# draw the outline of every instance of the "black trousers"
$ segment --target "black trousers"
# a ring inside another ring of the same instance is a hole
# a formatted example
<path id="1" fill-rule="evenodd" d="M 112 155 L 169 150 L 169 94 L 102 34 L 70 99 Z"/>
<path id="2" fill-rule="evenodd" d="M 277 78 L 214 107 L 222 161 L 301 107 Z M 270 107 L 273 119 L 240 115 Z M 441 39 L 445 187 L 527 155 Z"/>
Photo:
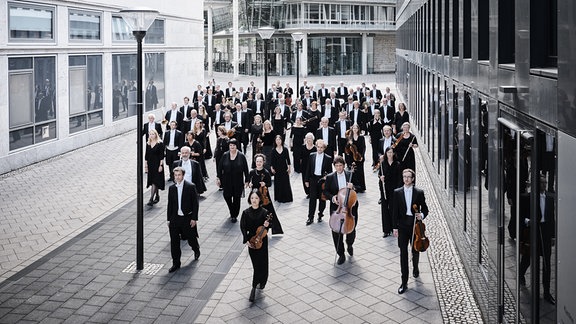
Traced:
<path id="1" fill-rule="evenodd" d="M 174 170 L 173 162 L 174 162 L 180 159 L 178 155 L 179 151 L 178 149 L 172 150 L 168 150 L 168 148 L 166 151 L 166 155 L 165 160 L 166 158 L 166 163 L 169 167 L 169 179 L 173 180 L 173 168 Z"/>
<path id="2" fill-rule="evenodd" d="M 387 192 L 385 198 L 384 191 L 385 189 L 383 185 L 382 181 L 378 180 L 379 184 L 381 203 L 381 211 L 382 227 L 383 233 L 391 233 L 393 229 L 392 226 L 392 198 L 393 192 Z"/>
<path id="3" fill-rule="evenodd" d="M 338 255 L 340 256 L 344 255 L 345 250 L 344 249 L 344 241 L 346 241 L 347 246 L 352 246 L 355 241 L 356 233 L 356 228 L 358 221 L 358 203 L 352 208 L 352 215 L 354 215 L 354 219 L 355 223 L 354 230 L 348 234 L 346 234 L 346 238 L 344 240 L 344 234 L 337 233 L 332 230 L 332 236 L 335 248 Z"/>
<path id="4" fill-rule="evenodd" d="M 252 287 L 256 288 L 259 283 L 262 286 L 266 285 L 269 273 L 268 247 L 268 238 L 264 236 L 262 243 L 262 247 L 259 249 L 255 249 L 249 248 L 249 253 L 254 270 L 252 282 Z"/>
<path id="5" fill-rule="evenodd" d="M 405 220 L 404 224 L 399 225 L 398 232 L 398 245 L 400 249 L 400 254 L 401 276 L 403 284 L 407 284 L 408 279 L 409 275 L 408 260 L 408 247 L 413 239 L 413 226 L 414 216 L 404 216 Z M 418 270 L 419 252 L 415 251 L 411 246 L 412 256 L 413 269 Z M 411 225 L 406 225 L 409 221 Z"/>
<path id="6" fill-rule="evenodd" d="M 542 280 L 544 295 L 550 295 L 551 267 L 551 257 L 552 239 L 551 235 L 540 229 L 546 227 L 545 223 L 541 223 L 538 229 L 538 253 L 543 259 L 542 269 L 539 270 L 542 272 Z M 522 254 L 521 259 L 519 271 L 520 271 L 520 276 L 524 276 L 526 272 L 530 265 L 531 259 L 530 253 L 525 253 L 527 254 Z"/>
<path id="7" fill-rule="evenodd" d="M 322 178 L 314 175 L 310 177 L 309 188 L 309 205 L 308 218 L 313 220 L 316 209 L 317 203 L 318 203 L 319 214 L 323 214 L 326 206 L 326 201 L 321 199 L 322 190 L 318 182 Z"/>
<path id="8" fill-rule="evenodd" d="M 200 252 L 198 240 L 197 226 L 193 228 L 189 225 L 192 218 L 189 216 L 180 216 L 170 221 L 169 229 L 171 249 L 171 254 L 173 262 L 173 265 L 178 266 L 181 264 L 180 260 L 182 252 L 181 251 L 181 240 L 187 240 L 189 245 L 196 254 Z"/>
<path id="9" fill-rule="evenodd" d="M 240 212 L 241 200 L 242 200 L 241 196 L 237 196 L 229 195 L 231 196 L 225 195 L 224 194 L 224 198 L 227 204 L 230 214 L 231 218 L 237 218 Z"/>

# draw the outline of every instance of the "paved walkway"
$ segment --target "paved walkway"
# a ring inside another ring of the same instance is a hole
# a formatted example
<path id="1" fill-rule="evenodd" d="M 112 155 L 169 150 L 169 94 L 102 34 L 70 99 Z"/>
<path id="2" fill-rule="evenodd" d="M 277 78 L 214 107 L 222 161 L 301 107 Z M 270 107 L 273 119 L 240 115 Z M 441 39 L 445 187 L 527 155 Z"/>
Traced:
<path id="1" fill-rule="evenodd" d="M 145 211 L 145 271 L 135 273 L 132 262 L 136 260 L 135 243 L 135 131 L 122 135 L 0 177 L 3 201 L 0 246 L 0 323 L 89 323 L 129 322 L 140 323 L 257 323 L 311 322 L 328 323 L 407 323 L 480 322 L 479 314 L 441 215 L 433 214 L 439 207 L 428 178 L 420 176 L 418 184 L 426 190 L 431 215 L 428 228 L 435 227 L 432 247 L 421 258 L 421 277 L 409 280 L 409 291 L 401 296 L 396 293 L 399 282 L 399 255 L 395 238 L 382 239 L 376 177 L 370 171 L 366 172 L 368 191 L 359 195 L 360 216 L 355 254 L 341 266 L 334 266 L 335 254 L 327 222 L 305 226 L 307 204 L 298 173 L 291 176 L 295 202 L 275 205 L 286 234 L 270 240 L 270 279 L 266 289 L 258 292 L 256 303 L 248 303 L 252 270 L 247 251 L 242 244 L 238 226 L 229 222 L 227 208 L 213 181 L 208 183 L 208 189 L 200 203 L 200 240 L 202 255 L 199 261 L 193 261 L 193 252 L 184 248 L 182 269 L 172 275 L 166 272 L 171 263 L 169 241 L 165 220 L 166 191 L 162 192 L 161 203 Z M 393 75 L 342 78 L 351 84 L 364 80 L 393 88 Z M 230 79 L 230 75 L 216 75 L 217 82 Z M 326 80 L 326 84 L 338 84 L 339 78 Z M 246 85 L 251 78 L 245 78 L 234 83 Z M 425 170 L 418 153 L 418 170 Z M 214 176 L 213 163 L 208 163 L 209 173 Z M 321 79 L 308 78 L 309 83 L 316 83 Z"/>

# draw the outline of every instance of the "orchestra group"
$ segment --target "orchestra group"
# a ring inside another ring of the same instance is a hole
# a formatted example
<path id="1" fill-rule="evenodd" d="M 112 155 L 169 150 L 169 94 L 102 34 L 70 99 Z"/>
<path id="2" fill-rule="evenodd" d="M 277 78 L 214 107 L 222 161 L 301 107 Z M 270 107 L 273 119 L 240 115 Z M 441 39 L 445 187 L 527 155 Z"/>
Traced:
<path id="1" fill-rule="evenodd" d="M 400 250 L 401 282 L 398 293 L 406 292 L 408 277 L 408 245 L 411 245 L 413 277 L 419 277 L 418 261 L 422 234 L 414 231 L 417 223 L 428 215 L 424 192 L 415 187 L 416 170 L 414 149 L 418 147 L 416 136 L 410 132 L 409 116 L 404 103 L 398 103 L 388 87 L 382 91 L 374 84 L 349 87 L 343 83 L 327 88 L 322 82 L 317 90 L 305 80 L 299 89 L 292 89 L 289 83 L 282 87 L 279 80 L 262 94 L 252 81 L 248 87 L 235 88 L 230 81 L 224 89 L 213 81 L 209 81 L 207 86 L 198 85 L 190 99 L 185 97 L 181 106 L 173 102 L 160 123 L 156 122 L 154 114 L 150 114 L 142 129 L 146 139 L 145 170 L 151 194 L 147 205 L 152 207 L 160 201 L 159 190 L 164 190 L 166 181 L 164 166 L 168 165 L 169 181 L 167 220 L 171 242 L 172 264 L 170 274 L 180 268 L 180 240 L 187 240 L 193 251 L 195 261 L 200 257 L 197 226 L 200 195 L 207 190 L 205 183 L 210 179 L 206 164 L 214 162 L 216 167 L 215 182 L 228 206 L 231 222 L 236 223 L 240 214 L 240 228 L 254 268 L 250 301 L 254 301 L 256 288 L 264 289 L 268 278 L 268 228 L 275 235 L 284 233 L 272 201 L 288 203 L 293 201 L 290 177 L 293 171 L 300 174 L 308 202 L 307 226 L 323 220 L 327 201 L 329 205 L 329 218 L 338 265 L 345 263 L 345 250 L 352 257 L 359 214 L 359 195 L 366 190 L 365 170 L 376 174 L 379 187 L 383 237 L 397 236 Z M 368 167 L 365 154 L 368 144 L 373 148 Z M 241 211 L 241 203 L 246 197 L 249 207 Z M 216 141 L 211 143 L 211 131 L 216 133 Z"/>

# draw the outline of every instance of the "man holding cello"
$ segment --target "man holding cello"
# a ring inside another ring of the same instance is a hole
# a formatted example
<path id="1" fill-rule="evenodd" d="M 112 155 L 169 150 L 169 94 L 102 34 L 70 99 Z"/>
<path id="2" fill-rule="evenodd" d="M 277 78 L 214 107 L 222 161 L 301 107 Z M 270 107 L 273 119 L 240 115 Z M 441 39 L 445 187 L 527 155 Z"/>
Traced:
<path id="1" fill-rule="evenodd" d="M 324 193 L 326 199 L 330 201 L 330 214 L 331 212 L 330 223 L 334 244 L 336 251 L 339 256 L 337 263 L 339 265 L 343 264 L 346 259 L 344 252 L 344 234 L 346 234 L 346 240 L 348 255 L 353 256 L 353 244 L 355 240 L 356 232 L 355 230 L 358 219 L 358 203 L 356 193 L 353 189 L 354 187 L 351 181 L 352 176 L 352 172 L 344 170 L 345 162 L 341 156 L 335 156 L 333 164 L 336 171 L 330 174 L 326 178 Z"/>
<path id="2" fill-rule="evenodd" d="M 419 258 L 419 252 L 414 249 L 414 227 L 416 220 L 422 220 L 427 216 L 429 211 L 425 199 L 424 191 L 413 186 L 415 178 L 415 172 L 411 169 L 403 169 L 402 176 L 404 185 L 394 190 L 393 197 L 393 235 L 398 238 L 398 245 L 400 249 L 400 254 L 401 276 L 402 281 L 397 293 L 402 294 L 407 290 L 407 284 L 409 272 L 408 265 L 408 245 L 410 244 L 412 248 L 413 278 L 419 278 L 419 272 L 418 264 Z"/>

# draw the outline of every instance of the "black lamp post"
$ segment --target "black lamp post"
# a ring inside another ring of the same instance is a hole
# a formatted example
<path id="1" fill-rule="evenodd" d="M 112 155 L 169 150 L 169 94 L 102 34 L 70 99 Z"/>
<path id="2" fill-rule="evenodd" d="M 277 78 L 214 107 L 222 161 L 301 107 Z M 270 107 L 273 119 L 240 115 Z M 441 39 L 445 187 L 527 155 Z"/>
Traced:
<path id="1" fill-rule="evenodd" d="M 270 38 L 271 38 L 275 31 L 273 27 L 267 26 L 258 29 L 258 32 L 261 37 L 264 41 L 264 90 L 263 92 L 266 97 L 267 95 L 267 90 L 268 70 L 268 42 Z"/>
<path id="2" fill-rule="evenodd" d="M 147 8 L 140 7 L 131 9 L 121 10 L 120 13 L 124 20 L 130 28 L 137 41 L 137 129 L 137 222 L 137 270 L 142 270 L 144 267 L 144 251 L 143 198 L 143 142 L 142 138 L 143 110 L 143 101 L 142 54 L 142 41 L 145 36 L 147 31 L 158 15 L 158 11 Z"/>
<path id="3" fill-rule="evenodd" d="M 296 43 L 296 57 L 297 61 L 296 66 L 296 92 L 297 96 L 295 97 L 299 98 L 300 96 L 299 76 L 300 62 L 300 45 L 304 35 L 302 32 L 295 32 L 291 34 L 291 35 L 293 39 Z"/>

